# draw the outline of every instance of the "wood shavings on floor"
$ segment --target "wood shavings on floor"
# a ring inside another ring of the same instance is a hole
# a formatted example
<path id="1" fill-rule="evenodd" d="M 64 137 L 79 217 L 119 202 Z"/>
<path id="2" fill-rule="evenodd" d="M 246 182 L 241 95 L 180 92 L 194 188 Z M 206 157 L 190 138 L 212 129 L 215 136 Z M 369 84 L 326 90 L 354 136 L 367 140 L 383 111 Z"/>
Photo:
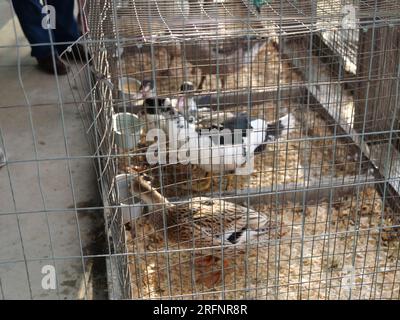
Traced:
<path id="1" fill-rule="evenodd" d="M 308 205 L 304 209 L 298 204 L 287 204 L 281 219 L 288 226 L 292 226 L 290 232 L 286 235 L 290 241 L 282 240 L 279 249 L 278 299 L 399 299 L 400 277 L 398 271 L 399 251 L 400 247 L 399 236 L 390 217 L 392 213 L 389 209 L 382 210 L 382 201 L 377 192 L 372 188 L 360 189 L 359 199 L 356 195 L 340 199 L 330 206 L 326 200 L 317 205 Z M 267 210 L 268 206 L 262 206 L 257 209 Z"/>
<path id="2" fill-rule="evenodd" d="M 201 272 L 193 267 L 191 251 L 179 250 L 177 243 L 168 243 L 168 248 L 173 253 L 165 253 L 166 244 L 162 234 L 154 234 L 153 228 L 142 219 L 136 221 L 136 238 L 128 236 L 129 260 L 129 266 L 132 277 L 132 294 L 135 299 L 314 299 L 399 299 L 400 286 L 399 261 L 400 244 L 398 231 L 394 228 L 390 209 L 384 209 L 382 214 L 382 200 L 373 188 L 369 188 L 361 191 L 359 198 L 352 196 L 344 198 L 330 206 L 327 201 L 314 205 L 306 205 L 303 211 L 302 205 L 289 203 L 277 209 L 270 205 L 264 205 L 253 208 L 277 217 L 283 223 L 286 233 L 281 239 L 262 244 L 249 250 L 247 256 L 236 254 L 229 270 L 225 270 L 224 282 L 212 288 L 204 287 L 201 282 Z M 221 268 L 221 264 L 214 267 Z"/>
<path id="3" fill-rule="evenodd" d="M 311 173 L 313 177 L 328 176 L 333 176 L 338 177 L 362 174 L 365 170 L 367 162 L 360 160 L 360 156 L 359 151 L 354 142 L 350 142 L 344 138 L 338 137 L 339 133 L 335 129 L 335 125 L 328 125 L 324 119 L 315 111 L 310 110 L 301 114 L 304 120 L 303 129 L 311 139 L 307 139 L 307 137 L 302 137 L 305 141 L 304 146 L 306 153 L 310 157 L 303 159 L 305 163 L 309 163 L 311 168 Z"/>

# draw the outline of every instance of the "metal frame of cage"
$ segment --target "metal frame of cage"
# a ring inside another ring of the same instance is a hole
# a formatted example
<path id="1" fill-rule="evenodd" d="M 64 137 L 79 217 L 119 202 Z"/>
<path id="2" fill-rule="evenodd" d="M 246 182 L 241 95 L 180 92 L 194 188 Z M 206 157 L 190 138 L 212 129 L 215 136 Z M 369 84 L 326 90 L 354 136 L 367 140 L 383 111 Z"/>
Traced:
<path id="1" fill-rule="evenodd" d="M 304 82 L 296 86 L 292 84 L 252 92 L 254 99 L 278 101 L 287 97 L 298 96 L 300 105 L 307 110 L 313 108 L 334 127 L 335 136 L 348 140 L 360 155 L 360 171 L 355 177 L 319 180 L 300 189 L 296 183 L 292 187 L 275 185 L 275 189 L 255 190 L 258 202 L 262 196 L 265 202 L 283 202 L 289 199 L 294 202 L 298 199 L 304 209 L 307 201 L 320 199 L 324 197 L 332 199 L 369 185 L 378 188 L 383 199 L 394 209 L 398 209 L 397 175 L 383 165 L 382 154 L 378 157 L 364 140 L 364 133 L 356 133 L 349 119 L 336 108 L 347 94 L 343 88 L 354 81 L 341 76 L 345 73 L 342 62 L 329 64 L 318 63 L 318 68 L 311 68 L 314 58 L 309 53 L 316 42 L 314 36 L 319 35 L 318 27 L 314 26 L 314 15 L 310 14 L 311 20 L 303 19 L 297 20 L 297 24 L 286 24 L 288 29 L 283 28 L 284 23 L 279 24 L 278 17 L 282 17 L 282 12 L 276 19 L 278 32 L 274 42 L 279 53 L 288 58 L 294 68 L 302 73 Z M 83 95 L 78 100 L 86 119 L 86 126 L 92 133 L 92 140 L 96 153 L 99 172 L 99 180 L 102 186 L 105 203 L 106 230 L 109 237 L 109 250 L 108 265 L 110 284 L 110 298 L 131 298 L 130 275 L 127 265 L 127 253 L 125 233 L 123 225 L 121 208 L 115 184 L 118 162 L 121 155 L 114 148 L 113 136 L 111 130 L 113 112 L 118 112 L 118 106 L 113 105 L 112 98 L 116 84 L 113 78 L 113 59 L 119 59 L 121 44 L 128 46 L 138 40 L 126 41 L 119 39 L 118 30 L 112 20 L 127 8 L 114 6 L 112 1 L 104 0 L 100 17 L 89 16 L 94 20 L 88 24 L 102 26 L 99 30 L 92 30 L 82 39 L 89 45 L 91 53 L 94 58 L 87 74 L 87 80 L 91 81 L 90 95 Z M 248 99 L 246 92 L 234 92 L 228 95 L 217 92 L 210 97 L 222 105 L 229 102 Z M 241 202 L 249 199 L 249 191 L 242 191 L 242 195 L 238 192 L 224 194 L 225 199 Z M 102 41 L 105 32 L 102 28 L 107 29 L 106 33 L 115 35 L 116 39 L 109 44 Z M 81 70 L 72 75 L 72 81 L 83 81 Z M 339 76 L 339 81 L 330 82 L 332 67 Z M 365 175 L 360 174 L 362 165 L 369 169 Z M 128 107 L 121 102 L 119 109 L 126 111 Z M 389 152 L 398 152 L 394 148 L 385 155 L 389 161 Z M 368 16 L 366 9 L 361 16 Z M 115 43 L 118 48 L 111 50 Z M 330 53 L 334 58 L 338 54 Z M 88 8 L 90 13 L 90 4 L 89 0 Z"/>

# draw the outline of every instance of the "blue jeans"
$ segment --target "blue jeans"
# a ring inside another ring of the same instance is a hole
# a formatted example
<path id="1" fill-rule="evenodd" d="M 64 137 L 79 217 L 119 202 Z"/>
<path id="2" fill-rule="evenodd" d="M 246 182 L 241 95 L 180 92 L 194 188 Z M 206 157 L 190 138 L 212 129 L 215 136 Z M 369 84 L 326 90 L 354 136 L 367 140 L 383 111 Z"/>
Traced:
<path id="1" fill-rule="evenodd" d="M 42 12 L 42 6 L 38 0 L 12 0 L 14 10 L 19 20 L 24 33 L 30 44 L 33 45 L 31 55 L 39 59 L 47 57 L 51 55 L 51 46 L 54 44 L 55 52 L 59 54 L 67 48 L 69 44 L 77 40 L 79 36 L 78 26 L 73 14 L 74 4 L 74 0 L 47 0 L 47 4 L 54 6 L 56 14 L 56 22 L 55 29 L 43 29 L 42 24 L 42 19 L 46 16 Z M 56 43 L 67 42 L 67 44 L 56 45 Z"/>

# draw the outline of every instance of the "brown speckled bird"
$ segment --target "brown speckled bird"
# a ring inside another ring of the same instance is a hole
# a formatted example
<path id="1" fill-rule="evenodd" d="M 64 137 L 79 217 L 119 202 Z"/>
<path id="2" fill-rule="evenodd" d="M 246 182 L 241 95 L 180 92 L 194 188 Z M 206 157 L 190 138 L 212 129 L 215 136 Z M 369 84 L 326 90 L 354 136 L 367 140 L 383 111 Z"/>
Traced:
<path id="1" fill-rule="evenodd" d="M 139 193 L 142 200 L 146 203 L 153 206 L 153 210 L 149 217 L 156 230 L 167 230 L 168 239 L 189 248 L 206 249 L 213 248 L 214 256 L 201 256 L 195 259 L 195 264 L 200 268 L 210 268 L 217 259 L 216 254 L 221 252 L 222 248 L 224 252 L 224 267 L 229 268 L 229 258 L 234 258 L 236 253 L 244 253 L 248 244 L 256 244 L 272 238 L 279 238 L 279 224 L 271 221 L 263 214 L 254 210 L 226 201 L 204 197 L 193 198 L 189 203 L 172 203 L 152 187 L 148 177 L 139 174 L 132 185 L 134 193 Z M 214 272 L 210 272 L 209 276 L 201 278 L 209 288 L 221 280 L 221 270 Z M 163 215 L 165 207 L 165 226 Z"/>

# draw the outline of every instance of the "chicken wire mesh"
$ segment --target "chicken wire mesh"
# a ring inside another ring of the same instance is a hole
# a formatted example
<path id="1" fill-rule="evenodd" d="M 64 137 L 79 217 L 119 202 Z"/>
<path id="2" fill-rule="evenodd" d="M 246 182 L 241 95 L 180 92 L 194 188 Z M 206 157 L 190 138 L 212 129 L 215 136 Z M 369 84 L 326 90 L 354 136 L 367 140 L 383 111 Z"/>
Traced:
<path id="1" fill-rule="evenodd" d="M 67 79 L 89 136 L 102 194 L 107 240 L 106 254 L 110 298 L 157 299 L 400 299 L 399 269 L 398 142 L 400 5 L 395 1 L 363 0 L 290 1 L 286 0 L 258 2 L 237 0 L 183 1 L 87 0 L 83 5 L 86 33 L 65 52 L 72 53 L 66 59 L 73 67 Z M 83 57 L 71 50 L 77 44 L 86 45 L 90 56 Z"/>
<path id="2" fill-rule="evenodd" d="M 14 5 L 24 8 L 32 20 L 24 21 L 34 29 L 32 33 L 49 36 L 49 42 L 33 43 L 33 48 L 47 48 L 57 53 L 52 31 L 35 25 L 37 16 L 41 19 L 41 4 L 47 1 L 1 1 L 0 6 L 1 15 L 0 22 L 2 34 L 0 41 L 1 69 L 0 142 L 0 299 L 82 299 L 103 298 L 107 296 L 105 277 L 95 273 L 104 266 L 104 252 L 103 247 L 104 223 L 98 201 L 98 191 L 91 156 L 85 143 L 84 129 L 79 114 L 70 98 L 67 79 L 60 74 L 50 75 L 39 72 L 29 57 L 30 45 L 23 35 L 23 21 L 17 17 Z M 72 12 L 63 12 L 72 18 L 73 1 L 48 2 L 68 6 Z M 66 47 L 74 42 L 60 44 Z M 58 61 L 52 58 L 51 63 Z M 43 18 L 47 17 L 43 10 Z"/>

